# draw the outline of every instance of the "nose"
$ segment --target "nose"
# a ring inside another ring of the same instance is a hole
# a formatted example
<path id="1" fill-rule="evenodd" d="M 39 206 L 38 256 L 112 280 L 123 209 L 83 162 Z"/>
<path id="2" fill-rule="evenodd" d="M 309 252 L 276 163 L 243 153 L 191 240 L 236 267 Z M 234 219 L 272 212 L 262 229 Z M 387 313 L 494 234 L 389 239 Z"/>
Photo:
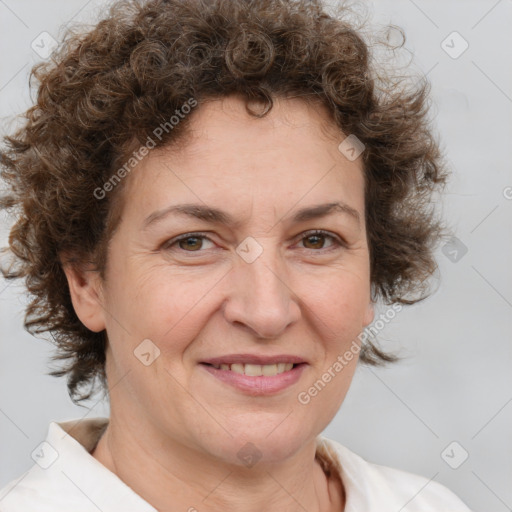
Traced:
<path id="1" fill-rule="evenodd" d="M 286 269 L 284 263 L 280 261 L 278 256 L 270 255 L 271 250 L 266 249 L 263 254 L 252 263 L 248 263 L 240 259 L 230 273 L 230 279 L 229 294 L 224 304 L 224 316 L 231 323 L 249 330 L 258 338 L 273 339 L 277 338 L 291 325 L 297 322 L 300 317 L 300 308 L 295 294 L 288 282 Z"/>

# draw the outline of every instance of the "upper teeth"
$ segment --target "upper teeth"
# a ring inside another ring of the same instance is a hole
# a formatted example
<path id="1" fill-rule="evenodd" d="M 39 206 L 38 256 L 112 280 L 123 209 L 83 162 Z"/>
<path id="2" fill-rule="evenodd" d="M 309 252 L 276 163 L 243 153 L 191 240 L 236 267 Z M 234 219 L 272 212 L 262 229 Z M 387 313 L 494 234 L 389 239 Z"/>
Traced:
<path id="1" fill-rule="evenodd" d="M 212 366 L 218 369 L 225 370 L 230 370 L 237 373 L 252 376 L 272 376 L 291 370 L 293 367 L 293 363 L 282 363 L 266 365 L 248 364 L 242 364 L 237 363 L 233 364 L 223 364 L 217 365 L 213 364 Z"/>

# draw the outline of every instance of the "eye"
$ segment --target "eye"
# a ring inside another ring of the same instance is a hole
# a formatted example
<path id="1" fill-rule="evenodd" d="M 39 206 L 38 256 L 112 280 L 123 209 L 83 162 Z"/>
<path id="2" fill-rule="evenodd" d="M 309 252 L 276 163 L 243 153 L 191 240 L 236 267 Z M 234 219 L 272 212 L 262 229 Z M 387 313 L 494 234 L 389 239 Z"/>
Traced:
<path id="1" fill-rule="evenodd" d="M 324 230 L 313 230 L 302 234 L 300 241 L 311 246 L 305 249 L 310 249 L 316 252 L 323 250 L 332 250 L 333 248 L 346 246 L 346 244 L 338 237 Z M 166 250 L 175 250 L 175 246 L 186 252 L 202 252 L 201 249 L 205 249 L 204 245 L 205 241 L 214 245 L 205 233 L 186 233 L 170 240 L 164 244 L 162 248 Z M 328 248 L 323 247 L 326 239 L 331 239 L 331 244 Z"/>
<path id="2" fill-rule="evenodd" d="M 304 233 L 300 241 L 307 243 L 311 247 L 304 247 L 307 249 L 320 250 L 333 248 L 331 247 L 335 246 L 343 246 L 345 245 L 342 240 L 338 237 L 323 230 L 315 230 Z M 322 247 L 324 245 L 325 239 L 329 239 L 333 242 L 328 248 Z"/>
<path id="3" fill-rule="evenodd" d="M 200 249 L 203 248 L 204 242 L 205 240 L 213 244 L 213 242 L 203 233 L 188 233 L 175 238 L 164 244 L 163 249 L 170 250 L 173 246 L 178 245 L 180 249 L 182 249 L 187 252 L 200 252 Z"/>

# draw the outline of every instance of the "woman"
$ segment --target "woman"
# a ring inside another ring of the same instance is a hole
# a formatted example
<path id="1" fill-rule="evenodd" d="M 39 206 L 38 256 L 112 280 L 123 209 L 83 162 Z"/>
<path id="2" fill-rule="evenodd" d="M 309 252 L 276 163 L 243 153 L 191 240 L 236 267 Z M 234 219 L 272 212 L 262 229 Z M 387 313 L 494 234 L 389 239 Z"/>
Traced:
<path id="1" fill-rule="evenodd" d="M 425 281 L 435 268 L 432 252 L 441 227 L 429 205 L 430 196 L 444 183 L 446 172 L 426 119 L 427 84 L 404 86 L 371 67 L 367 43 L 347 21 L 347 7 L 330 17 L 319 2 L 268 0 L 249 2 L 245 0 L 155 0 L 143 2 L 118 2 L 103 21 L 84 35 L 70 35 L 51 62 L 33 71 L 40 83 L 36 105 L 27 112 L 27 124 L 6 140 L 1 172 L 8 191 L 1 204 L 16 215 L 9 242 L 17 263 L 3 272 L 10 278 L 24 278 L 33 298 L 24 324 L 34 332 L 50 331 L 65 367 L 54 375 L 67 375 L 69 393 L 77 403 L 93 394 L 97 378 L 110 399 L 111 417 L 50 424 L 47 439 L 34 453 L 35 466 L 0 492 L 1 511 L 222 511 L 465 511 L 469 510 L 451 491 L 426 478 L 369 463 L 343 446 L 320 435 L 338 411 L 349 388 L 358 360 L 374 365 L 396 359 L 368 340 L 365 331 L 374 318 L 373 304 L 379 299 L 398 308 L 426 295 Z"/>

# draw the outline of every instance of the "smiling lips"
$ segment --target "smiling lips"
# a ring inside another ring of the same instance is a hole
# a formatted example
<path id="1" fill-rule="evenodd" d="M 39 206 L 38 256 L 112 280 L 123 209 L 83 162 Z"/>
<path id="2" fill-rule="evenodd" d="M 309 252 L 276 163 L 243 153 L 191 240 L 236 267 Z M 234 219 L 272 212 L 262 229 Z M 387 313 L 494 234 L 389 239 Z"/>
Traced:
<path id="1" fill-rule="evenodd" d="M 262 365 L 252 364 L 232 363 L 234 364 L 228 364 L 212 365 L 215 369 L 228 370 L 237 373 L 255 377 L 256 376 L 274 376 L 283 373 L 292 369 L 294 365 L 293 363 L 283 363 Z"/>
<path id="2" fill-rule="evenodd" d="M 260 356 L 248 354 L 235 354 L 210 359 L 201 363 L 207 371 L 218 379 L 240 390 L 253 395 L 273 394 L 297 382 L 307 364 L 304 359 L 294 356 L 287 355 L 273 356 Z"/>

